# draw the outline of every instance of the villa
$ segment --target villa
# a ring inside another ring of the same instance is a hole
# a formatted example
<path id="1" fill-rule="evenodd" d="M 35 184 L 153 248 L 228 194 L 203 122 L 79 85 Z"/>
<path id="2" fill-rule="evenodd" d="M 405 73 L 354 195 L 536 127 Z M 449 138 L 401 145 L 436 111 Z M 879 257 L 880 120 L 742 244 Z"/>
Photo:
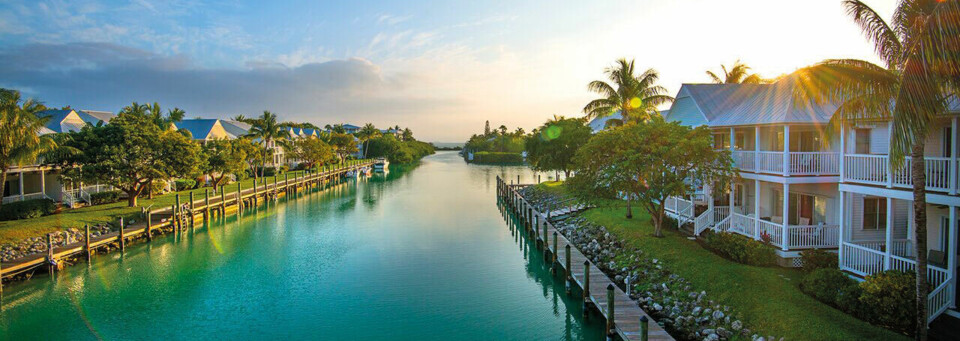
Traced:
<path id="1" fill-rule="evenodd" d="M 909 271 L 915 269 L 912 187 L 908 156 L 903 167 L 894 170 L 888 161 L 893 124 L 889 120 L 845 126 L 840 134 L 829 134 L 826 127 L 836 106 L 793 102 L 792 85 L 782 81 L 772 84 L 683 84 L 665 118 L 689 126 L 707 126 L 713 130 L 715 147 L 730 151 L 740 178 L 727 188 L 714 188 L 709 184 L 698 184 L 696 192 L 683 197 L 672 197 L 665 203 L 669 214 L 683 223 L 689 223 L 697 235 L 708 229 L 735 233 L 766 242 L 777 248 L 781 266 L 801 266 L 800 251 L 810 249 L 826 249 L 838 254 L 840 269 L 857 278 L 890 269 Z M 956 309 L 957 241 L 959 195 L 957 123 L 960 116 L 960 102 L 954 101 L 949 114 L 939 119 L 936 130 L 927 138 L 925 156 L 927 197 L 929 278 L 931 285 L 929 300 L 930 321 L 948 310 Z"/>

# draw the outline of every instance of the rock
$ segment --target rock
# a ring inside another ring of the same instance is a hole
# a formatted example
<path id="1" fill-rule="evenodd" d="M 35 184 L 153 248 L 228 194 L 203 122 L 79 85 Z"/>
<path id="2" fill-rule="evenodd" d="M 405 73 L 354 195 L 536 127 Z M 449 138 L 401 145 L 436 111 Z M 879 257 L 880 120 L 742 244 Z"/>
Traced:
<path id="1" fill-rule="evenodd" d="M 700 306 L 695 306 L 691 312 L 693 316 L 699 316 L 702 311 L 702 309 Z"/>
<path id="2" fill-rule="evenodd" d="M 708 335 L 704 340 L 710 341 L 714 341 L 719 340 L 719 336 L 716 334 L 708 334 Z"/>
<path id="3" fill-rule="evenodd" d="M 741 330 L 743 326 L 741 321 L 740 320 L 736 320 L 731 324 L 731 328 L 736 331 L 737 331 Z"/>
<path id="4" fill-rule="evenodd" d="M 724 317 L 724 313 L 718 310 L 713 312 L 712 316 L 714 320 L 719 320 L 723 318 Z"/>
<path id="5" fill-rule="evenodd" d="M 656 311 L 661 311 L 663 308 L 660 304 L 656 303 L 653 303 L 652 308 Z"/>

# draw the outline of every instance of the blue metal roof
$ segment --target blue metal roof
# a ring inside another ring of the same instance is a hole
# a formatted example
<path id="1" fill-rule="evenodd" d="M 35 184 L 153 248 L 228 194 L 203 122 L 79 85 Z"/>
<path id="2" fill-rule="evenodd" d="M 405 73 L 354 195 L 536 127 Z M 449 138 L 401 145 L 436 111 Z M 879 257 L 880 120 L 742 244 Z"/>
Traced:
<path id="1" fill-rule="evenodd" d="M 218 121 L 217 119 L 192 119 L 190 120 L 185 120 L 175 123 L 176 127 L 181 130 L 185 130 L 189 131 L 195 140 L 207 139 L 205 138 L 210 135 L 212 129 Z"/>

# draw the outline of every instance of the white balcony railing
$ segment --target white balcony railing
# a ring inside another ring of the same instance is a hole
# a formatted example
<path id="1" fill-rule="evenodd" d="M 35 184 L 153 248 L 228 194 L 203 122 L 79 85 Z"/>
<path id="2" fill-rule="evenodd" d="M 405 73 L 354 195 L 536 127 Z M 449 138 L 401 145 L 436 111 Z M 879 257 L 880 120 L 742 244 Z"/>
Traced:
<path id="1" fill-rule="evenodd" d="M 18 195 L 7 196 L 2 198 L 2 203 L 10 203 L 19 201 L 23 200 L 23 201 L 36 199 L 49 198 L 45 193 L 41 192 L 35 193 L 29 193 L 22 196 Z"/>
<path id="2" fill-rule="evenodd" d="M 911 188 L 913 183 L 911 173 L 912 157 L 906 157 L 903 165 L 891 174 L 888 155 L 849 154 L 844 156 L 844 181 L 867 184 L 904 188 Z M 943 192 L 955 191 L 958 187 L 957 182 L 951 182 L 951 173 L 957 165 L 951 166 L 951 159 L 943 157 L 924 157 L 925 169 L 925 186 L 927 190 Z"/>
<path id="3" fill-rule="evenodd" d="M 838 246 L 839 240 L 839 225 L 827 225 L 816 225 L 798 226 L 794 225 L 788 226 L 788 249 L 814 248 L 834 248 Z"/>
<path id="4" fill-rule="evenodd" d="M 754 151 L 733 151 L 731 155 L 733 159 L 735 166 L 741 170 L 752 171 L 756 171 L 756 160 Z"/>
<path id="5" fill-rule="evenodd" d="M 757 171 L 762 172 L 781 174 L 783 173 L 783 152 L 767 151 L 759 151 L 757 154 Z"/>
<path id="6" fill-rule="evenodd" d="M 789 163 L 789 171 L 791 175 L 838 175 L 840 166 L 840 153 L 834 152 L 790 152 Z"/>

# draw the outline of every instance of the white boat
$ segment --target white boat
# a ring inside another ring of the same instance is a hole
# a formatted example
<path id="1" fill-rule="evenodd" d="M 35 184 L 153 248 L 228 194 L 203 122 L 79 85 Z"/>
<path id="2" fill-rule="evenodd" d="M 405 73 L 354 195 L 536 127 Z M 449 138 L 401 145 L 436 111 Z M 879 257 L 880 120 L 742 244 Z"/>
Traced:
<path id="1" fill-rule="evenodd" d="M 374 171 L 379 172 L 383 172 L 387 171 L 389 165 L 389 161 L 385 158 L 380 158 L 376 159 L 373 165 Z"/>

